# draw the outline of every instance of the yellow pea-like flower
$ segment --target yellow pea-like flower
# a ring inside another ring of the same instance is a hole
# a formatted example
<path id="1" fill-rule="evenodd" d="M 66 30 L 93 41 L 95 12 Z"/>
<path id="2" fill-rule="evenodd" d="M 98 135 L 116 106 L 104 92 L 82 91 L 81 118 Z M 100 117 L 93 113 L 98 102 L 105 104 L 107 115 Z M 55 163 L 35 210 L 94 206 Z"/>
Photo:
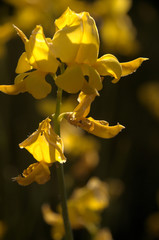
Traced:
<path id="1" fill-rule="evenodd" d="M 20 29 L 14 26 L 18 34 L 21 38 L 24 43 L 25 47 L 25 52 L 23 52 L 19 59 L 15 72 L 19 74 L 15 79 L 14 85 L 0 85 L 0 91 L 8 94 L 15 95 L 24 92 L 28 92 L 33 95 L 34 98 L 39 99 L 46 97 L 51 91 L 51 85 L 46 82 L 45 78 L 48 73 L 55 73 L 59 65 L 59 61 L 55 57 L 51 49 L 51 45 L 49 39 L 46 39 L 43 30 L 42 26 L 37 25 L 33 31 L 29 39 L 25 35 Z M 18 82 L 17 80 L 18 77 Z"/>
<path id="2" fill-rule="evenodd" d="M 50 123 L 51 120 L 48 117 L 39 124 L 39 128 L 25 140 L 21 143 L 19 144 L 20 148 L 24 148 L 28 150 L 38 162 L 44 161 L 45 162 L 49 164 L 57 161 L 61 163 L 65 162 L 67 160 L 66 159 L 63 153 L 64 148 L 62 140 L 54 131 Z"/>
<path id="3" fill-rule="evenodd" d="M 147 58 L 139 58 L 127 63 L 120 63 L 117 58 L 113 55 L 109 54 L 104 55 L 98 59 L 99 47 L 99 39 L 98 30 L 95 23 L 94 19 L 90 16 L 88 12 L 76 13 L 69 8 L 62 14 L 62 16 L 55 21 L 56 31 L 53 37 L 52 41 L 52 45 L 53 51 L 57 58 L 58 58 L 67 65 L 66 72 L 57 77 L 56 82 L 57 86 L 70 93 L 75 93 L 81 90 L 87 94 L 91 94 L 102 89 L 102 76 L 110 76 L 113 78 L 112 82 L 114 83 L 118 82 L 121 77 L 133 73 L 140 66 L 143 61 L 147 60 Z M 77 65 L 79 66 L 77 69 Z M 75 79 L 75 75 L 77 76 Z"/>
<path id="4" fill-rule="evenodd" d="M 49 180 L 50 178 L 50 172 L 49 168 L 53 163 L 57 161 L 61 163 L 65 163 L 66 159 L 63 153 L 64 149 L 63 143 L 61 138 L 55 133 L 50 123 L 51 119 L 47 118 L 41 122 L 38 129 L 25 140 L 21 143 L 19 144 L 20 148 L 24 148 L 29 151 L 38 162 L 30 165 L 27 169 L 23 171 L 22 176 L 20 175 L 14 178 L 19 184 L 25 186 L 31 184 L 32 182 L 36 182 L 39 184 L 43 184 Z"/>
<path id="5" fill-rule="evenodd" d="M 69 8 L 62 14 L 62 16 L 55 20 L 56 31 L 52 39 L 45 37 L 42 26 L 37 25 L 28 39 L 20 29 L 14 26 L 18 34 L 21 38 L 25 46 L 25 50 L 20 57 L 17 65 L 16 72 L 18 75 L 19 82 L 16 78 L 14 85 L 0 85 L 0 91 L 9 94 L 14 95 L 25 92 L 28 92 L 37 99 L 45 98 L 51 91 L 51 85 L 45 81 L 46 74 L 55 74 L 61 63 L 66 65 L 66 70 L 55 78 L 55 85 L 69 93 L 76 93 L 82 90 L 87 94 L 92 94 L 103 89 L 102 81 L 104 76 L 111 76 L 113 84 L 114 83 L 118 82 L 120 78 L 136 71 L 143 61 L 147 60 L 147 58 L 138 58 L 126 63 L 120 63 L 114 55 L 106 54 L 99 58 L 98 59 L 99 49 L 99 39 L 98 30 L 95 22 L 88 12 L 76 13 Z"/>

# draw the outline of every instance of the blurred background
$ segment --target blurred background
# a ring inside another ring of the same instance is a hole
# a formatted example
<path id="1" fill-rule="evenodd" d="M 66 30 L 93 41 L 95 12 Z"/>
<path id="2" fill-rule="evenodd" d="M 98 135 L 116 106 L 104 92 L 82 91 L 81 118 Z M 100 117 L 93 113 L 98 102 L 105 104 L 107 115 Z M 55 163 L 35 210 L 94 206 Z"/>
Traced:
<path id="1" fill-rule="evenodd" d="M 101 214 L 101 226 L 109 229 L 112 234 L 101 240 L 128 240 L 159 240 L 159 78 L 158 74 L 159 34 L 159 9 L 158 2 L 154 0 L 96 0 L 92 1 L 64 0 L 3 0 L 0 4 L 0 84 L 12 84 L 16 75 L 15 70 L 19 57 L 24 50 L 24 45 L 13 29 L 12 24 L 16 25 L 29 37 L 36 24 L 42 24 L 46 36 L 52 37 L 54 32 L 54 20 L 64 12 L 68 6 L 77 12 L 88 11 L 94 18 L 98 27 L 100 39 L 100 56 L 106 53 L 113 53 L 121 63 L 139 57 L 149 57 L 149 61 L 143 63 L 136 73 L 123 78 L 116 84 L 112 84 L 110 79 L 105 79 L 103 88 L 98 98 L 93 102 L 90 115 L 96 119 L 102 119 L 108 121 L 112 126 L 118 122 L 127 128 L 113 139 L 103 140 L 77 131 L 72 131 L 63 126 L 63 135 L 65 139 L 65 150 L 68 161 L 64 164 L 68 198 L 75 188 L 84 186 L 92 176 L 96 176 L 107 183 L 109 187 L 110 201 L 108 206 Z M 51 227 L 44 221 L 41 209 L 42 204 L 49 203 L 54 211 L 59 200 L 55 165 L 51 168 L 52 174 L 51 180 L 44 185 L 33 184 L 25 188 L 10 180 L 19 174 L 35 160 L 26 150 L 20 150 L 18 144 L 38 128 L 38 123 L 54 112 L 55 106 L 56 87 L 54 85 L 52 92 L 45 100 L 36 100 L 30 95 L 26 93 L 15 96 L 11 96 L 0 93 L 0 239 L 8 240 L 12 239 L 19 240 L 51 240 Z M 64 93 L 63 111 L 67 111 L 73 108 L 76 104 L 77 95 L 71 97 Z M 86 229 L 74 231 L 75 240 L 82 239 L 91 239 Z"/>

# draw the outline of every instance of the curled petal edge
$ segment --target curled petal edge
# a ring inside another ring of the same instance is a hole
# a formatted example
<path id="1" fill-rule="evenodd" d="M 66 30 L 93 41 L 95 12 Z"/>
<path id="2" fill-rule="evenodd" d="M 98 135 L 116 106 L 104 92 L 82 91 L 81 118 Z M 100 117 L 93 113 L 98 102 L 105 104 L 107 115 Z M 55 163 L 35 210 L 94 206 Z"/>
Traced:
<path id="1" fill-rule="evenodd" d="M 23 175 L 19 175 L 11 180 L 16 181 L 17 181 L 19 185 L 25 186 L 29 185 L 34 182 L 37 182 L 39 184 L 45 184 L 48 180 L 49 182 L 50 176 L 50 172 L 49 167 L 46 163 L 42 162 L 38 163 L 31 164 L 27 169 L 25 169 L 22 174 Z"/>
<path id="2" fill-rule="evenodd" d="M 118 123 L 117 125 L 113 126 L 109 126 L 109 123 L 103 120 L 96 120 L 91 117 L 87 118 L 81 117 L 83 118 L 76 118 L 74 115 L 74 113 L 71 113 L 67 115 L 66 118 L 71 125 L 77 126 L 90 133 L 96 136 L 106 139 L 112 138 L 116 136 L 121 130 L 126 128 Z"/>

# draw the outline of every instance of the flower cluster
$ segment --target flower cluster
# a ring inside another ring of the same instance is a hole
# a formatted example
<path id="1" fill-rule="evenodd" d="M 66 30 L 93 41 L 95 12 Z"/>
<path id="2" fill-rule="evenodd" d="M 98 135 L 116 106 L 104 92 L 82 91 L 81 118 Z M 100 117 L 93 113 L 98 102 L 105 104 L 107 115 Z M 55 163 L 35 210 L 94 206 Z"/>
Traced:
<path id="1" fill-rule="evenodd" d="M 34 29 L 29 39 L 25 35 L 20 29 L 14 26 L 18 34 L 24 43 L 25 50 L 20 57 L 16 69 L 17 74 L 13 85 L 0 85 L 1 92 L 13 95 L 26 92 L 30 93 L 34 98 L 39 99 L 45 98 L 51 91 L 51 84 L 46 81 L 46 77 L 49 73 L 53 77 L 54 81 L 58 88 L 72 94 L 80 92 L 78 99 L 79 104 L 76 107 L 73 112 L 67 112 L 59 115 L 59 122 L 64 118 L 71 124 L 79 127 L 94 135 L 103 138 L 111 138 L 117 135 L 124 127 L 119 124 L 110 127 L 108 122 L 104 121 L 95 120 L 91 117 L 86 118 L 90 111 L 90 107 L 96 96 L 99 96 L 99 92 L 103 87 L 103 81 L 105 76 L 111 76 L 113 83 L 117 83 L 121 77 L 132 73 L 148 58 L 138 58 L 129 62 L 120 63 L 114 55 L 106 54 L 98 59 L 99 49 L 99 37 L 97 28 L 94 19 L 90 16 L 88 12 L 82 12 L 78 14 L 68 8 L 63 15 L 55 21 L 56 30 L 53 38 L 46 38 L 44 34 L 42 26 L 38 25 Z M 50 176 L 50 172 L 49 167 L 56 161 L 62 163 L 66 161 L 64 154 L 63 144 L 62 140 L 55 132 L 50 123 L 51 119 L 47 118 L 39 124 L 39 129 L 23 142 L 20 145 L 21 148 L 26 148 L 38 162 L 30 165 L 23 173 L 23 177 L 21 176 L 14 178 L 20 185 L 28 185 L 34 181 L 40 184 L 42 184 L 49 180 Z"/>
<path id="2" fill-rule="evenodd" d="M 17 32 L 23 41 L 25 46 L 25 51 L 20 58 L 17 65 L 16 72 L 19 75 L 15 78 L 14 85 L 4 85 L 0 86 L 0 91 L 5 93 L 14 95 L 23 92 L 28 92 L 33 95 L 37 100 L 45 97 L 51 92 L 51 86 L 46 82 L 45 78 L 47 74 L 55 74 L 59 66 L 63 63 L 65 63 L 67 67 L 63 74 L 58 75 L 55 79 L 55 83 L 57 86 L 70 93 L 76 93 L 81 90 L 88 94 L 93 93 L 102 89 L 102 84 L 103 76 L 109 76 L 113 77 L 112 83 L 118 82 L 121 77 L 133 73 L 141 64 L 147 58 L 139 58 L 129 62 L 123 63 L 119 63 L 116 57 L 110 54 L 103 55 L 102 57 L 98 58 L 99 48 L 99 37 L 97 28 L 94 20 L 86 11 L 78 14 L 72 11 L 68 8 L 60 18 L 55 21 L 56 31 L 52 39 L 45 37 L 42 26 L 37 25 L 33 31 L 29 39 L 25 35 L 21 30 L 16 27 Z"/>
<path id="3" fill-rule="evenodd" d="M 99 223 L 100 223 L 100 214 L 109 204 L 109 198 L 108 187 L 106 183 L 101 181 L 97 178 L 91 178 L 85 186 L 81 188 L 77 189 L 75 189 L 72 195 L 67 202 L 68 206 L 69 218 L 70 218 L 71 226 L 74 229 L 79 229 L 83 227 L 85 227 L 91 234 L 95 234 L 97 232 Z M 62 239 L 64 235 L 64 229 L 63 222 L 61 214 L 61 207 L 59 206 L 57 211 L 59 212 L 57 213 L 56 213 L 51 210 L 49 205 L 45 204 L 42 208 L 43 215 L 45 220 L 48 224 L 52 226 L 52 235 L 53 239 L 58 240 Z"/>

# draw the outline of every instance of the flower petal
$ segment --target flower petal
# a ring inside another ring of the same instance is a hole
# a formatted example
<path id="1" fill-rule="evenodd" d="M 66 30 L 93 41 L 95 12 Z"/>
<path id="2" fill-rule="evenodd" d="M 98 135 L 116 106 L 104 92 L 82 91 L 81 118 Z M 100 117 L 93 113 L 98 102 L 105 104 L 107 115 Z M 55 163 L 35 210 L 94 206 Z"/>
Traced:
<path id="1" fill-rule="evenodd" d="M 105 121 L 94 120 L 94 119 L 90 117 L 88 118 L 73 118 L 70 114 L 67 119 L 72 125 L 77 126 L 85 130 L 90 133 L 99 137 L 107 139 L 107 138 L 111 138 L 117 135 L 121 130 L 125 128 L 125 127 L 119 124 L 118 124 L 114 126 L 109 126 L 109 123 Z"/>
<path id="2" fill-rule="evenodd" d="M 67 68 L 64 73 L 58 76 L 55 81 L 56 85 L 61 88 L 65 91 L 69 93 L 76 93 L 82 89 L 83 84 L 85 80 L 81 69 L 78 65 L 74 65 Z"/>
<path id="3" fill-rule="evenodd" d="M 24 148 L 28 150 L 33 156 L 37 161 L 41 162 L 52 163 L 56 161 L 62 163 L 66 161 L 66 159 L 63 153 L 63 144 L 62 140 L 54 131 L 50 124 L 51 119 L 47 118 L 39 124 L 39 128 L 25 140 L 21 143 L 19 144 L 20 148 Z"/>
<path id="4" fill-rule="evenodd" d="M 125 76 L 131 74 L 137 70 L 139 68 L 143 61 L 145 61 L 149 59 L 147 58 L 140 58 L 142 57 L 138 58 L 134 60 L 127 62 L 121 63 L 122 71 L 122 76 Z"/>
<path id="5" fill-rule="evenodd" d="M 79 104 L 77 106 L 74 110 L 74 116 L 77 118 L 85 117 L 89 114 L 90 110 L 91 103 L 93 102 L 96 96 L 96 94 L 86 95 L 85 93 L 81 92 L 80 93 L 78 97 Z"/>
<path id="6" fill-rule="evenodd" d="M 122 73 L 122 69 L 120 64 L 116 57 L 115 56 L 110 54 L 105 54 L 107 55 L 104 55 L 100 58 L 97 60 L 96 64 L 94 64 L 95 69 L 97 70 L 100 75 L 105 76 L 109 75 L 110 76 L 114 77 L 115 78 L 111 81 L 114 83 L 118 82 L 118 81 L 120 78 Z"/>
<path id="7" fill-rule="evenodd" d="M 102 86 L 102 81 L 100 76 L 96 69 L 91 66 L 90 66 L 86 64 L 83 64 L 81 65 L 83 73 L 84 76 L 88 76 L 89 80 L 88 81 L 89 87 L 92 89 L 98 90 L 98 91 L 102 89 L 103 85 Z"/>
<path id="8" fill-rule="evenodd" d="M 23 176 L 20 175 L 12 179 L 16 181 L 21 185 L 24 186 L 26 186 L 34 182 L 37 182 L 39 184 L 43 184 L 50 180 L 50 172 L 49 168 L 47 164 L 43 162 L 39 162 L 41 163 L 36 163 L 32 164 L 25 170 L 24 170 L 22 174 Z"/>
<path id="9" fill-rule="evenodd" d="M 75 62 L 75 60 L 79 47 L 79 46 L 82 36 L 83 33 L 81 29 L 81 19 L 74 16 L 72 20 L 70 25 L 66 25 L 64 28 L 60 29 L 54 34 L 53 41 L 53 47 L 54 53 L 57 58 L 60 58 L 61 61 L 65 63 L 70 63 Z M 55 21 L 55 25 L 59 22 L 60 18 Z M 58 24 L 59 28 L 61 25 L 63 26 L 65 22 L 62 24 Z M 68 20 L 66 18 L 66 22 L 69 21 L 70 17 Z M 62 19 L 65 18 L 62 14 Z"/>
<path id="10" fill-rule="evenodd" d="M 27 90 L 34 98 L 39 99 L 45 98 L 51 91 L 51 89 L 52 89 L 50 84 L 46 82 L 45 77 L 46 74 L 37 70 L 37 71 L 30 72 L 28 76 L 24 79 L 26 88 L 26 92 Z"/>
<path id="11" fill-rule="evenodd" d="M 76 24 L 76 20 L 78 23 L 79 18 L 79 14 L 77 14 L 68 7 L 64 13 L 57 19 L 55 21 L 56 31 L 60 30 L 68 26 L 71 26 Z"/>
<path id="12" fill-rule="evenodd" d="M 17 33 L 20 37 L 24 43 L 25 44 L 28 40 L 26 36 L 17 26 L 13 25 L 13 26 L 17 32 Z"/>
<path id="13" fill-rule="evenodd" d="M 30 37 L 29 41 L 26 42 L 25 46 L 27 54 L 27 57 L 31 65 L 35 66 L 40 70 L 44 72 L 50 72 L 55 73 L 58 67 L 59 63 L 54 56 L 50 46 L 50 42 L 48 43 L 44 35 L 43 28 L 39 25 L 37 25 L 35 29 L 33 31 L 31 36 Z"/>
<path id="14" fill-rule="evenodd" d="M 26 92 L 25 83 L 23 82 L 19 82 L 19 83 L 11 85 L 0 85 L 0 91 L 6 94 L 13 95 L 17 95 L 17 94 Z"/>
<path id="15" fill-rule="evenodd" d="M 75 61 L 78 63 L 84 63 L 91 64 L 91 65 L 95 63 L 97 59 L 99 51 L 99 37 L 98 32 L 94 19 L 90 16 L 88 12 L 81 12 L 80 15 L 83 21 L 83 35 L 81 40 L 80 45 L 77 56 Z"/>
<path id="16" fill-rule="evenodd" d="M 98 32 L 94 19 L 87 12 L 83 12 L 79 14 L 76 13 L 68 8 L 60 18 L 55 21 L 55 23 L 57 30 L 53 38 L 53 44 L 54 50 L 56 57 L 60 58 L 62 62 L 69 63 L 74 63 L 72 62 L 81 63 L 87 63 L 91 64 L 95 63 L 98 55 L 99 49 L 99 39 Z"/>
<path id="17" fill-rule="evenodd" d="M 23 52 L 19 59 L 16 69 L 16 71 L 14 72 L 19 73 L 23 73 L 28 71 L 34 68 L 29 64 L 29 61 L 28 61 L 26 52 Z"/>
<path id="18" fill-rule="evenodd" d="M 111 138 L 117 135 L 121 130 L 125 128 L 125 127 L 119 124 L 118 124 L 114 126 L 109 126 L 109 123 L 105 121 L 94 120 L 93 118 L 89 117 L 88 119 L 90 122 L 92 126 L 91 127 L 89 133 L 90 131 L 90 133 L 102 138 Z"/>

